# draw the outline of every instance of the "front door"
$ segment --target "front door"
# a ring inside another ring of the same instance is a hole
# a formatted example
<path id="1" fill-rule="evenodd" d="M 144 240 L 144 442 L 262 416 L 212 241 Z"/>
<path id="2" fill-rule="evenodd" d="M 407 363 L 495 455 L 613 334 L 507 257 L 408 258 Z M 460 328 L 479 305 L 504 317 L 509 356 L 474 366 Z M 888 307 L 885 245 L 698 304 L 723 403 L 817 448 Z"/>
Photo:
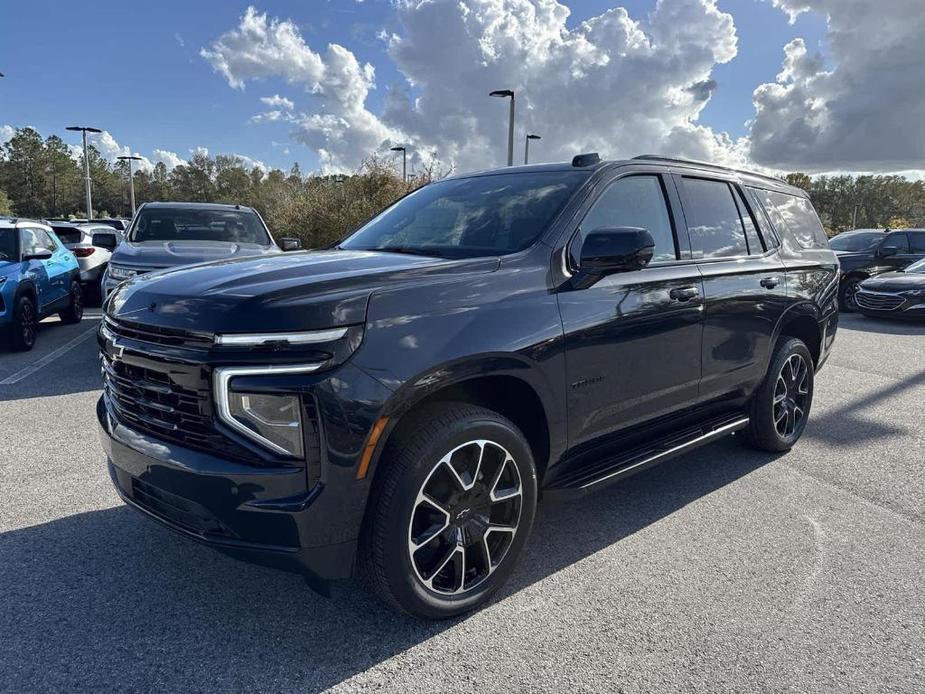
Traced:
<path id="1" fill-rule="evenodd" d="M 695 264 L 678 262 L 688 252 L 686 238 L 680 241 L 668 202 L 670 180 L 658 174 L 635 174 L 618 178 L 606 187 L 589 209 L 570 245 L 570 256 L 580 258 L 580 246 L 585 234 L 600 227 L 641 227 L 649 230 L 657 244 L 651 265 L 641 270 L 609 275 L 589 287 L 559 292 L 558 298 L 566 342 L 567 395 L 570 446 L 575 446 L 696 403 L 700 378 L 703 295 L 701 277 Z"/>

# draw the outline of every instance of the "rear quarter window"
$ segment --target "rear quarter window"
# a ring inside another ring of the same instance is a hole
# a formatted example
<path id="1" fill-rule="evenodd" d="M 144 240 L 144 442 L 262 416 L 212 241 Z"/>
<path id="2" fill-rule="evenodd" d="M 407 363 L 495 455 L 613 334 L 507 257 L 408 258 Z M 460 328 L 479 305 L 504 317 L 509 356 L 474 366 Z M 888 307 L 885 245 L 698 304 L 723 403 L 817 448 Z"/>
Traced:
<path id="1" fill-rule="evenodd" d="M 773 224 L 781 231 L 789 232 L 801 247 L 808 249 L 813 248 L 828 248 L 828 240 L 821 223 L 810 201 L 804 197 L 772 191 L 762 190 L 755 190 L 757 196 L 768 212 Z"/>

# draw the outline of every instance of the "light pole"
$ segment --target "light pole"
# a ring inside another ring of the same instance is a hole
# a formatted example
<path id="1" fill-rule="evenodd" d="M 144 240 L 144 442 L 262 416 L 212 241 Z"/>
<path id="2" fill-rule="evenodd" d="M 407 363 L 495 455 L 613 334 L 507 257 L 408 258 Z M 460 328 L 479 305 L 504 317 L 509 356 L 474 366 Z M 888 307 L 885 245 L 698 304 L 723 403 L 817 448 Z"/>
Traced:
<path id="1" fill-rule="evenodd" d="M 512 167 L 513 163 L 514 141 L 514 127 L 515 99 L 513 90 L 493 90 L 488 96 L 504 98 L 509 97 L 510 99 L 509 121 L 508 144 L 508 152 L 507 165 Z"/>
<path id="2" fill-rule="evenodd" d="M 396 152 L 401 151 L 403 158 L 403 183 L 407 183 L 406 167 L 406 163 L 407 155 L 406 147 L 402 146 L 396 146 L 391 148 L 391 150 Z"/>
<path id="3" fill-rule="evenodd" d="M 525 165 L 529 163 L 529 145 L 531 140 L 538 140 L 542 139 L 541 136 L 533 134 L 527 134 L 525 140 L 525 148 L 524 163 Z"/>
<path id="4" fill-rule="evenodd" d="M 121 161 L 128 161 L 128 170 L 130 186 L 130 200 L 132 217 L 134 218 L 136 209 L 135 200 L 134 185 L 132 167 L 132 161 L 141 161 L 143 158 L 136 156 L 118 156 L 117 159 Z"/>
<path id="5" fill-rule="evenodd" d="M 83 150 L 85 178 L 85 188 L 87 212 L 87 217 L 88 221 L 93 218 L 91 184 L 87 139 L 87 132 L 97 134 L 103 131 L 96 128 L 84 126 L 70 126 L 65 129 L 71 131 L 82 131 Z"/>

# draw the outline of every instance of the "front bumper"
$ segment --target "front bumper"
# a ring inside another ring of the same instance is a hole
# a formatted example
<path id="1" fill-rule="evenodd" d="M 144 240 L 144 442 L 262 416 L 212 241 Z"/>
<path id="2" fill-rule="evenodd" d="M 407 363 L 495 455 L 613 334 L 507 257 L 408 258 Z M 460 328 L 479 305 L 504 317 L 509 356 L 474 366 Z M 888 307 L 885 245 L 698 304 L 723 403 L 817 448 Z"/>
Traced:
<path id="1" fill-rule="evenodd" d="M 854 297 L 859 311 L 866 315 L 881 317 L 889 317 L 913 319 L 925 319 L 925 297 L 911 297 L 902 293 L 892 292 L 873 291 L 862 287 Z"/>
<path id="2" fill-rule="evenodd" d="M 318 380 L 311 395 L 320 403 L 319 412 L 331 412 L 335 417 L 321 417 L 324 430 L 320 476 L 309 480 L 304 466 L 268 463 L 264 460 L 238 462 L 186 447 L 137 430 L 119 419 L 105 392 L 96 406 L 101 438 L 113 483 L 125 502 L 173 530 L 240 559 L 306 574 L 326 581 L 351 576 L 369 489 L 369 480 L 355 480 L 355 471 L 366 437 L 378 413 L 368 409 L 369 404 L 389 395 L 377 382 L 350 366 L 337 369 L 340 403 L 335 411 L 326 379 Z M 342 398 L 353 390 L 365 400 L 360 408 Z M 344 419 L 343 405 L 354 415 Z M 352 375 L 356 384 L 345 389 Z"/>

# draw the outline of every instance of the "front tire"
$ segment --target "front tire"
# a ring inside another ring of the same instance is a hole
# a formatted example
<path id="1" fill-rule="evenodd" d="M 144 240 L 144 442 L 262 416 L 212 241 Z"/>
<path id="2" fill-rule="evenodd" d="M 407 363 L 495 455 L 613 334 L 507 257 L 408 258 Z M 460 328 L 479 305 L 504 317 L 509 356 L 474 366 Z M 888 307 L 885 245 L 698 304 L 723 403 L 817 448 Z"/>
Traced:
<path id="1" fill-rule="evenodd" d="M 371 498 L 370 509 L 361 542 L 360 572 L 370 590 L 394 608 L 425 619 L 448 618 L 471 610 L 484 602 L 507 580 L 532 529 L 537 497 L 537 476 L 530 446 L 516 426 L 495 411 L 462 403 L 439 403 L 418 414 L 386 447 Z"/>
<path id="2" fill-rule="evenodd" d="M 814 389 L 814 362 L 806 345 L 798 338 L 781 338 L 774 352 L 766 377 L 749 402 L 748 411 L 750 419 L 749 424 L 742 433 L 743 441 L 752 447 L 771 452 L 783 452 L 789 450 L 800 438 L 805 428 L 811 408 Z"/>
<path id="3" fill-rule="evenodd" d="M 13 350 L 18 351 L 30 351 L 34 346 L 36 337 L 38 318 L 35 302 L 28 296 L 21 296 L 16 301 L 12 322 L 10 326 L 10 343 Z"/>
<path id="4" fill-rule="evenodd" d="M 58 314 L 62 322 L 68 324 L 75 324 L 81 322 L 83 315 L 83 295 L 80 283 L 75 280 L 70 284 L 70 303 L 67 309 Z"/>
<path id="5" fill-rule="evenodd" d="M 847 313 L 855 313 L 859 311 L 856 299 L 856 295 L 859 289 L 862 279 L 854 278 L 849 278 L 844 281 L 839 290 L 839 302 L 840 310 Z"/>

